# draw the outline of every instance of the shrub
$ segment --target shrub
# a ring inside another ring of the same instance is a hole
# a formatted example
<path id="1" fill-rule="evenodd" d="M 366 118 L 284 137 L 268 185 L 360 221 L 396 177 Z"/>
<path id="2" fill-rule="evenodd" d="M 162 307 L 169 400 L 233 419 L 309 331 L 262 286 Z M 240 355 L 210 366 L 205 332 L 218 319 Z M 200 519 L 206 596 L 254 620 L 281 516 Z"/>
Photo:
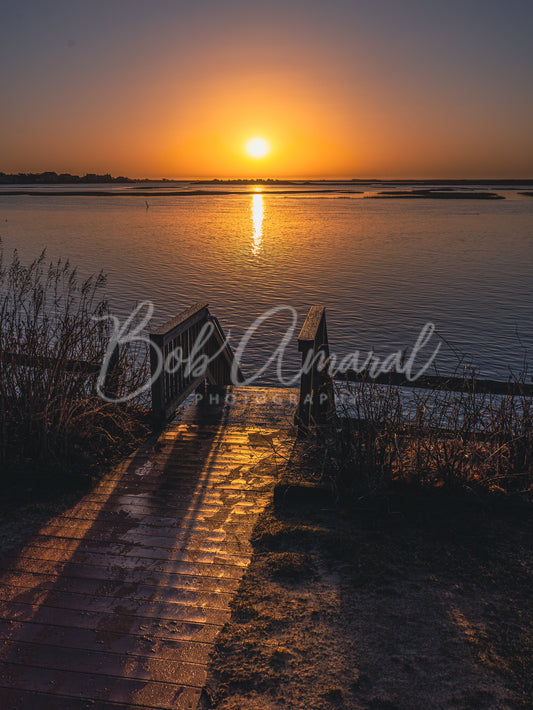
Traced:
<path id="1" fill-rule="evenodd" d="M 11 263 L 6 264 L 0 251 L 0 463 L 4 477 L 15 472 L 68 472 L 92 469 L 106 460 L 120 447 L 135 440 L 141 430 L 145 404 L 139 399 L 121 404 L 106 403 L 95 391 L 96 375 L 87 373 L 98 371 L 108 347 L 110 335 L 109 304 L 102 294 L 107 278 L 101 273 L 82 280 L 67 260 L 47 263 L 45 252 L 28 265 L 22 264 L 15 250 Z M 129 348 L 120 349 L 112 386 L 118 395 L 134 391 L 146 376 L 146 355 Z"/>
<path id="2" fill-rule="evenodd" d="M 474 379 L 472 388 L 465 392 L 439 391 L 416 389 L 407 390 L 371 382 L 341 384 L 338 391 L 343 416 L 337 419 L 336 426 L 324 440 L 327 451 L 327 474 L 340 493 L 349 493 L 361 499 L 390 490 L 398 483 L 420 486 L 497 490 L 504 492 L 526 493 L 531 491 L 533 480 L 533 413 L 531 396 L 496 395 L 476 393 Z"/>

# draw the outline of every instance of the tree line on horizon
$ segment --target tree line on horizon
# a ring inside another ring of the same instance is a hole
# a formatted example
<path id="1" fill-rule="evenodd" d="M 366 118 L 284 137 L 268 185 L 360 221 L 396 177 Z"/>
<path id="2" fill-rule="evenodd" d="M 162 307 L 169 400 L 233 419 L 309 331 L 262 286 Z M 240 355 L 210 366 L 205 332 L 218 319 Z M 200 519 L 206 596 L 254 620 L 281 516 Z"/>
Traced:
<path id="1" fill-rule="evenodd" d="M 129 183 L 138 181 L 124 176 L 113 177 L 109 174 L 105 174 L 101 175 L 88 173 L 83 176 L 73 175 L 69 173 L 63 173 L 59 174 L 52 171 L 38 173 L 27 173 L 7 174 L 0 171 L 0 184 L 33 184 L 37 183 L 44 184 L 74 184 L 79 183 L 83 184 L 92 183 Z"/>
<path id="2" fill-rule="evenodd" d="M 187 182 L 193 184 L 309 184 L 317 182 L 341 183 L 386 184 L 408 185 L 415 184 L 437 186 L 454 185 L 458 186 L 479 185 L 495 186 L 493 185 L 514 186 L 533 185 L 533 179 L 383 179 L 377 178 L 319 179 L 249 178 L 217 178 L 188 180 L 163 178 L 131 178 L 124 176 L 114 177 L 108 173 L 104 174 L 88 173 L 82 176 L 51 171 L 46 171 L 39 173 L 25 173 L 21 172 L 9 174 L 0 171 L 0 184 L 99 184 L 122 183 L 128 184 L 135 183 L 158 182 L 162 183 L 175 182 Z"/>

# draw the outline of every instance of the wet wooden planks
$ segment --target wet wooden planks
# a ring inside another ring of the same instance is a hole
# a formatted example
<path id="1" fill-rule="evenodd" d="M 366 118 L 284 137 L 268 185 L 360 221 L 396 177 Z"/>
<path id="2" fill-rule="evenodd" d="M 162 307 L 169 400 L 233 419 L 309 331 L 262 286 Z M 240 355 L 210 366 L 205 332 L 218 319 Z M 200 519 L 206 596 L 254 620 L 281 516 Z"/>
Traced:
<path id="1" fill-rule="evenodd" d="M 229 604 L 251 555 L 250 534 L 293 443 L 292 420 L 298 395 L 294 389 L 232 388 L 217 402 L 190 403 L 150 450 L 143 450 L 105 477 L 91 493 L 62 515 L 48 522 L 28 545 L 0 562 L 0 707 L 19 709 L 146 708 L 176 710 L 196 707 L 205 681 L 207 663 L 216 635 L 229 616 Z"/>

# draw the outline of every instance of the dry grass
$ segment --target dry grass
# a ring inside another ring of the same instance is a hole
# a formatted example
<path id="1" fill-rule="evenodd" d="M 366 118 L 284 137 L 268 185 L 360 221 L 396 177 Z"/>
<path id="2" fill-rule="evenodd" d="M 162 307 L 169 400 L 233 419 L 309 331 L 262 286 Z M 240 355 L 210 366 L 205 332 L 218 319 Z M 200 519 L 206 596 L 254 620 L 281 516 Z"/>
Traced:
<path id="1" fill-rule="evenodd" d="M 121 404 L 108 403 L 95 393 L 95 376 L 87 376 L 82 367 L 67 367 L 68 362 L 81 361 L 100 367 L 107 349 L 110 333 L 109 306 L 102 294 L 106 279 L 102 273 L 82 280 L 69 262 L 46 263 L 45 253 L 28 265 L 21 263 L 16 252 L 8 264 L 0 253 L 0 349 L 3 359 L 0 375 L 0 464 L 4 479 L 26 473 L 44 473 L 48 474 L 85 472 L 103 465 L 136 439 L 143 430 L 144 405 L 138 401 Z M 138 361 L 139 354 L 122 347 L 113 384 L 117 394 L 133 391 L 146 376 L 145 361 Z"/>
<path id="2" fill-rule="evenodd" d="M 368 383 L 343 385 L 340 394 L 345 409 L 343 417 L 337 419 L 333 427 L 324 431 L 319 445 L 314 451 L 315 471 L 335 487 L 340 497 L 349 494 L 360 500 L 389 491 L 400 483 L 418 487 L 442 486 L 480 491 L 496 491 L 526 495 L 531 493 L 533 481 L 533 411 L 531 397 L 478 394 L 474 392 L 454 392 L 413 389 L 402 395 L 398 388 Z"/>

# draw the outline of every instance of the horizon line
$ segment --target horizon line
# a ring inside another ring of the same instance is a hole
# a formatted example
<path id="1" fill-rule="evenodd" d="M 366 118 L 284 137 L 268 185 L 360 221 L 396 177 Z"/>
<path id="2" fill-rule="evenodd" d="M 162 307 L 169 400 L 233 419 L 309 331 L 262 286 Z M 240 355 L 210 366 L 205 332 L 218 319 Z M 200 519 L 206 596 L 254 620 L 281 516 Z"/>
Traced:
<path id="1" fill-rule="evenodd" d="M 461 182 L 488 183 L 533 182 L 533 176 L 527 177 L 483 178 L 479 177 L 350 177 L 343 176 L 325 177 L 309 176 L 287 177 L 258 176 L 254 177 L 248 176 L 219 177 L 215 176 L 209 177 L 169 177 L 165 176 L 159 177 L 146 176 L 142 177 L 131 177 L 124 175 L 113 176 L 109 173 L 86 173 L 82 175 L 75 173 L 51 171 L 29 172 L 15 172 L 7 173 L 0 171 L 0 183 L 2 178 L 18 178 L 34 176 L 67 176 L 80 179 L 89 178 L 106 178 L 117 181 L 124 180 L 135 182 L 151 181 L 156 182 L 166 181 L 175 182 L 273 182 L 359 182 L 363 183 L 380 182 Z"/>

